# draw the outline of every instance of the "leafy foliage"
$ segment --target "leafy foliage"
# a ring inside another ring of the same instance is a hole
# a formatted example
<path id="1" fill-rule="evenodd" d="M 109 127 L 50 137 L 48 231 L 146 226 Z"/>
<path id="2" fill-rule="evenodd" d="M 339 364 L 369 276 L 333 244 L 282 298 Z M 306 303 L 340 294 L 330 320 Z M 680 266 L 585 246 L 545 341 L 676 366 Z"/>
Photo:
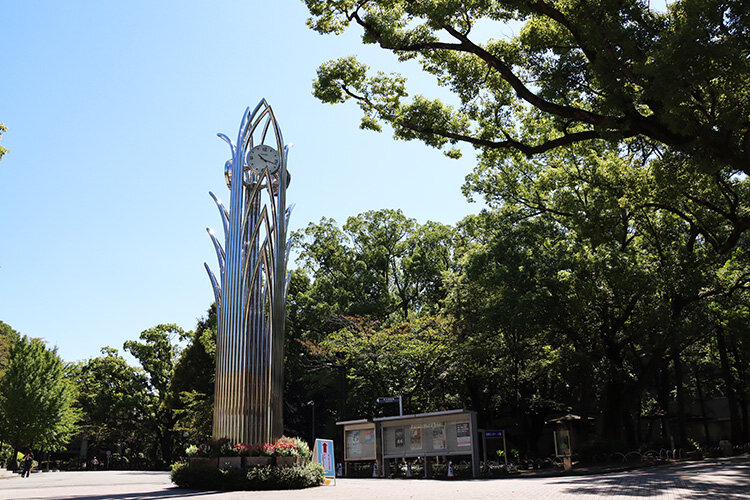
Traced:
<path id="1" fill-rule="evenodd" d="M 323 483 L 323 469 L 321 465 L 316 463 L 308 463 L 303 466 L 288 467 L 282 468 L 271 466 L 250 468 L 250 470 L 232 469 L 224 471 L 216 467 L 210 467 L 192 466 L 185 462 L 180 462 L 172 465 L 171 478 L 173 483 L 182 488 L 217 490 L 268 490 L 301 489 L 319 485 Z"/>
<path id="2" fill-rule="evenodd" d="M 15 451 L 34 446 L 49 451 L 57 450 L 65 446 L 75 430 L 75 423 L 79 414 L 73 406 L 75 395 L 75 388 L 65 377 L 66 366 L 53 350 L 47 349 L 41 340 L 21 336 L 14 340 L 11 346 L 7 368 L 0 380 L 0 440 L 12 445 Z"/>
<path id="3" fill-rule="evenodd" d="M 179 356 L 179 351 L 173 341 L 180 337 L 185 335 L 182 329 L 173 324 L 161 324 L 140 333 L 140 341 L 128 341 L 124 342 L 124 348 L 136 357 L 148 376 L 148 388 L 153 398 L 149 409 L 151 428 L 159 445 L 154 451 L 154 462 L 168 464 L 172 462 L 172 455 L 176 448 L 175 419 L 172 394 L 170 390 L 170 384 L 174 373 L 175 365 Z"/>
<path id="4" fill-rule="evenodd" d="M 217 318 L 215 305 L 211 305 L 207 317 L 199 320 L 196 330 L 185 335 L 189 343 L 182 352 L 174 368 L 170 389 L 175 418 L 175 429 L 185 434 L 186 439 L 196 442 L 207 441 L 211 436 L 212 428 L 215 367 L 216 333 Z"/>
<path id="5" fill-rule="evenodd" d="M 146 436 L 151 436 L 151 408 L 154 403 L 154 396 L 149 392 L 146 374 L 141 370 L 129 366 L 116 349 L 105 347 L 102 351 L 102 356 L 89 359 L 71 367 L 70 377 L 78 389 L 77 405 L 81 410 L 82 415 L 78 428 L 89 441 L 89 446 L 94 449 L 122 449 L 126 459 L 130 460 L 139 452 L 146 452 L 148 449 Z"/>
<path id="6" fill-rule="evenodd" d="M 10 349 L 14 342 L 19 339 L 20 335 L 8 325 L 0 320 L 0 379 L 8 365 L 10 352 Z"/>
<path id="7" fill-rule="evenodd" d="M 658 195 L 639 198 L 642 203 L 657 204 L 697 226 L 701 235 L 722 254 L 731 250 L 750 225 L 746 180 L 750 172 L 750 85 L 747 35 L 750 31 L 750 9 L 740 0 L 682 0 L 670 3 L 665 12 L 656 12 L 642 1 L 487 1 L 460 2 L 399 0 L 395 1 L 305 0 L 311 15 L 308 26 L 321 33 L 340 34 L 352 24 L 362 29 L 362 43 L 378 45 L 404 61 L 414 59 L 440 85 L 449 88 L 455 98 L 456 106 L 417 94 L 410 98 L 405 78 L 397 74 L 371 73 L 366 65 L 351 57 L 330 61 L 320 66 L 312 91 L 322 102 L 335 103 L 354 100 L 364 112 L 361 127 L 380 131 L 382 122 L 392 126 L 397 139 L 417 139 L 435 148 L 451 147 L 448 156 L 458 156 L 454 146 L 466 143 L 480 150 L 480 162 L 489 168 L 577 145 L 595 149 L 605 144 L 642 151 L 645 159 L 654 162 Z M 517 35 L 504 40 L 500 36 L 505 22 L 515 22 Z M 710 187 L 717 198 L 695 186 Z M 704 226 L 707 219 L 719 227 Z M 497 38 L 488 37 L 494 28 Z"/>
<path id="8" fill-rule="evenodd" d="M 0 160 L 8 151 L 7 149 L 1 146 L 0 147 Z M 0 137 L 6 130 L 7 132 L 7 128 L 4 124 L 0 123 Z"/>
<path id="9" fill-rule="evenodd" d="M 451 389 L 456 389 L 451 372 L 457 349 L 457 340 L 449 321 L 438 317 L 423 317 L 381 329 L 359 322 L 352 321 L 349 326 L 330 335 L 317 345 L 323 356 L 330 358 L 332 363 L 345 371 L 347 383 L 347 417 L 377 414 L 379 410 L 375 404 L 377 398 L 385 394 L 401 394 L 409 412 L 417 413 L 436 410 L 447 405 L 459 403 L 451 395 Z"/>

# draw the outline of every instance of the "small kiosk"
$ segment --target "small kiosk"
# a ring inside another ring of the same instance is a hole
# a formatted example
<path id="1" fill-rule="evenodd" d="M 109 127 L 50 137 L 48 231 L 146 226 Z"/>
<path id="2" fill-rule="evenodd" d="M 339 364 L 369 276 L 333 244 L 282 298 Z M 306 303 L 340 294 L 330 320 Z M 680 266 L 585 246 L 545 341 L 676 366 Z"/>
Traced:
<path id="1" fill-rule="evenodd" d="M 359 419 L 361 420 L 342 421 L 335 424 L 343 426 L 344 440 L 344 476 L 350 476 L 350 467 L 353 462 L 361 462 L 376 463 L 376 472 L 382 470 L 381 451 L 380 443 L 378 439 L 377 424 L 367 419 Z"/>
<path id="2" fill-rule="evenodd" d="M 546 423 L 554 426 L 553 435 L 555 449 L 555 453 L 558 458 L 562 458 L 564 470 L 569 471 L 572 467 L 572 441 L 571 437 L 574 424 L 587 423 L 594 420 L 592 417 L 584 418 L 578 415 L 568 414 L 547 421 Z"/>
<path id="3" fill-rule="evenodd" d="M 409 461 L 420 457 L 425 460 L 424 477 L 431 477 L 430 458 L 443 457 L 447 459 L 454 456 L 471 456 L 473 478 L 479 476 L 479 456 L 477 438 L 477 417 L 474 411 L 460 409 L 430 413 L 376 418 L 372 420 L 379 425 L 382 447 L 381 463 L 384 477 L 389 474 L 389 460 L 398 459 Z"/>

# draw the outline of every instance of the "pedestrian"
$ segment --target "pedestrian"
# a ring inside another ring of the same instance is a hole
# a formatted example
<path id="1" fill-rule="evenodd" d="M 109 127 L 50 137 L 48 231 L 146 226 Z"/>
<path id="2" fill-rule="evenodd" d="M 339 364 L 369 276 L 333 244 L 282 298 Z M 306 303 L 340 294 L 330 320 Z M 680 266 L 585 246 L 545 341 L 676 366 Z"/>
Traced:
<path id="1" fill-rule="evenodd" d="M 96 456 L 94 456 L 91 462 L 92 468 L 92 470 L 97 470 L 99 463 L 99 462 Z"/>
<path id="2" fill-rule="evenodd" d="M 33 464 L 33 460 L 34 456 L 32 451 L 30 448 L 28 452 L 24 457 L 23 460 L 22 477 L 30 477 L 30 470 Z"/>

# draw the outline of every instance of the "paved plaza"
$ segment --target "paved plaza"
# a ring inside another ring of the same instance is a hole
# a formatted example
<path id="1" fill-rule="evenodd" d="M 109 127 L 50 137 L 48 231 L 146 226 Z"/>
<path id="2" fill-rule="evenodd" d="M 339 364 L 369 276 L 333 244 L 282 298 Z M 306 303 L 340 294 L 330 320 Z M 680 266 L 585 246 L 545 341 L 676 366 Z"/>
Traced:
<path id="1" fill-rule="evenodd" d="M 177 489 L 170 483 L 168 473 L 123 471 L 35 473 L 29 478 L 14 477 L 0 480 L 0 499 L 109 499 L 122 500 L 141 499 L 160 500 L 186 498 L 199 500 L 208 499 L 347 500 L 356 499 L 409 500 L 430 499 L 446 500 L 497 499 L 581 499 L 604 498 L 621 500 L 637 498 L 662 499 L 750 499 L 750 458 L 746 456 L 732 459 L 661 466 L 622 472 L 582 476 L 565 476 L 453 481 L 415 480 L 341 479 L 337 485 L 294 491 L 250 492 L 211 492 Z"/>

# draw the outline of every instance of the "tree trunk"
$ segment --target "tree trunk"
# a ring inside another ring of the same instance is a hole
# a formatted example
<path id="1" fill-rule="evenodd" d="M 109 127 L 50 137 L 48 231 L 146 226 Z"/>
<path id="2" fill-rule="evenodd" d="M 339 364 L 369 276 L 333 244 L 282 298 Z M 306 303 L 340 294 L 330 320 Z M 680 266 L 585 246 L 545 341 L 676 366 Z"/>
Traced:
<path id="1" fill-rule="evenodd" d="M 685 399 L 683 377 L 682 363 L 678 352 L 673 352 L 673 363 L 675 378 L 676 396 L 677 402 L 678 424 L 678 438 L 677 447 L 685 447 L 687 443 L 686 416 Z"/>
<path id="2" fill-rule="evenodd" d="M 604 436 L 609 439 L 616 440 L 627 440 L 632 446 L 633 432 L 633 427 L 626 403 L 625 393 L 626 389 L 625 384 L 619 381 L 608 381 L 605 385 L 603 416 L 603 426 Z"/>
<path id="3" fill-rule="evenodd" d="M 668 389 L 668 376 L 666 367 L 664 367 L 659 371 L 658 390 L 658 401 L 660 409 L 662 413 L 661 418 L 661 437 L 663 441 L 663 445 L 667 446 L 671 432 L 667 416 L 669 408 Z"/>
<path id="4" fill-rule="evenodd" d="M 732 350 L 734 355 L 735 368 L 737 373 L 739 383 L 738 387 L 743 388 L 738 396 L 741 414 L 741 442 L 747 443 L 750 436 L 750 427 L 749 429 L 750 420 L 748 412 L 748 402 L 747 397 L 748 393 L 747 364 L 743 358 L 740 350 L 735 342 Z"/>
<path id="5" fill-rule="evenodd" d="M 741 440 L 741 422 L 738 410 L 737 399 L 735 394 L 733 381 L 727 352 L 727 348 L 723 328 L 717 324 L 715 334 L 717 342 L 717 347 L 719 352 L 722 375 L 724 382 L 726 395 L 729 408 L 731 431 L 731 439 L 733 443 L 739 443 Z"/>
<path id="6" fill-rule="evenodd" d="M 693 364 L 693 370 L 696 382 L 696 389 L 700 407 L 701 411 L 705 437 L 705 442 L 704 444 L 708 447 L 711 441 L 708 423 L 707 419 L 708 420 L 704 397 L 698 369 L 697 365 Z"/>

